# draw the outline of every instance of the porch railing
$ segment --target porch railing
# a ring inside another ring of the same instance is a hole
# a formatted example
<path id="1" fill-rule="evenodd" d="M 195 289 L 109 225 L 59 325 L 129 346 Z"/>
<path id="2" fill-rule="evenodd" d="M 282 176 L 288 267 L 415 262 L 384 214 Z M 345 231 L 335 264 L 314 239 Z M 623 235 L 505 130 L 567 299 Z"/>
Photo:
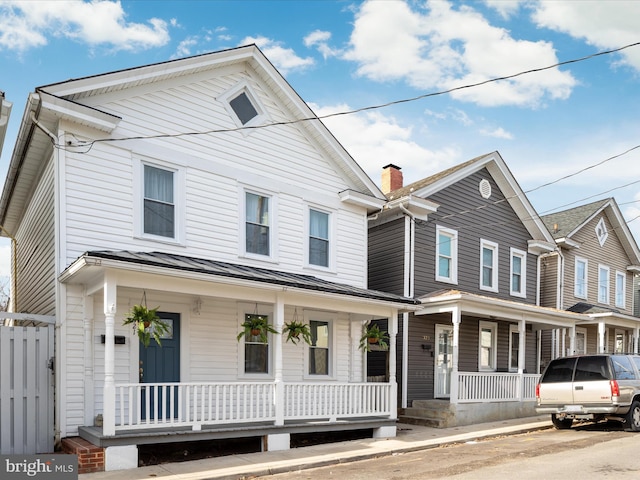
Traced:
<path id="1" fill-rule="evenodd" d="M 122 430 L 175 427 L 188 427 L 198 431 L 202 426 L 238 423 L 268 423 L 281 424 L 287 420 L 313 420 L 324 419 L 335 422 L 338 418 L 349 418 L 369 416 L 382 416 L 388 418 L 395 418 L 394 388 L 390 383 L 285 383 L 280 390 L 274 382 L 240 382 L 236 383 L 166 383 L 116 384 L 116 394 L 115 431 Z"/>
<path id="2" fill-rule="evenodd" d="M 457 378 L 458 394 L 457 399 L 457 403 L 486 402 L 509 401 L 530 401 L 535 400 L 535 387 L 541 375 L 533 374 L 503 373 L 487 372 L 457 372 Z"/>

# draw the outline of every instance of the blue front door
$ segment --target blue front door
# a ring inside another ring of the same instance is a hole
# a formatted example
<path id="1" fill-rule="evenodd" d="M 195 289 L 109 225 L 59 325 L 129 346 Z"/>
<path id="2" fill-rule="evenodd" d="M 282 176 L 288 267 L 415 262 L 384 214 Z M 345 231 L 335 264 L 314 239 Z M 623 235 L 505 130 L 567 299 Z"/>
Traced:
<path id="1" fill-rule="evenodd" d="M 176 313 L 158 312 L 159 317 L 170 325 L 170 330 L 161 340 L 161 346 L 152 337 L 147 348 L 140 344 L 139 365 L 140 383 L 178 383 L 180 379 L 180 315 Z M 166 387 L 149 390 L 149 412 L 147 416 L 146 391 L 143 390 L 141 400 L 141 409 L 142 417 L 148 419 L 177 417 L 177 387 Z M 171 390 L 173 390 L 174 402 L 173 413 L 171 409 Z M 157 407 L 153 407 L 155 398 Z M 165 414 L 162 414 L 163 402 Z"/>

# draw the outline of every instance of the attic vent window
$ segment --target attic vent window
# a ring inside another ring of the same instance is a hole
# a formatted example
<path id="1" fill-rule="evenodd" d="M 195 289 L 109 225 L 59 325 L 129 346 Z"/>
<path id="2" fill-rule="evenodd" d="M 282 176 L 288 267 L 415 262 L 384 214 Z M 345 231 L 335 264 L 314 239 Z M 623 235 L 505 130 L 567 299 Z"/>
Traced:
<path id="1" fill-rule="evenodd" d="M 489 181 L 485 179 L 484 179 L 480 181 L 479 186 L 479 191 L 482 197 L 486 199 L 489 199 L 491 195 L 492 191 L 491 185 Z"/>
<path id="2" fill-rule="evenodd" d="M 245 92 L 239 93 L 239 95 L 232 99 L 229 103 L 234 112 L 242 124 L 245 125 L 254 118 L 258 116 L 258 112 Z"/>
<path id="3" fill-rule="evenodd" d="M 595 231 L 599 242 L 601 246 L 603 246 L 607 239 L 608 235 L 608 231 L 607 229 L 603 218 L 601 218 L 596 227 Z"/>

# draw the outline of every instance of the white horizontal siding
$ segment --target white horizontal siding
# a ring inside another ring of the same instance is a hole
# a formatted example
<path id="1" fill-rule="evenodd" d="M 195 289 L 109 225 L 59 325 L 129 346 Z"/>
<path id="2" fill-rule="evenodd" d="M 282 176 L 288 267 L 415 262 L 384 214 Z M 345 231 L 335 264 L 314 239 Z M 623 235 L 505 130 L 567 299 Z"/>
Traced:
<path id="1" fill-rule="evenodd" d="M 362 286 L 366 285 L 366 213 L 340 204 L 337 193 L 350 187 L 339 168 L 311 141 L 304 138 L 300 125 L 272 126 L 247 133 L 230 132 L 116 143 L 98 143 L 86 153 L 66 153 L 66 184 L 64 204 L 66 226 L 66 262 L 70 263 L 87 250 L 157 250 L 236 263 L 240 262 L 295 272 L 305 271 L 305 213 L 309 203 L 326 206 L 336 213 L 336 265 L 332 272 L 313 270 L 313 274 L 331 280 Z M 231 128 L 235 126 L 217 97 L 241 79 L 246 79 L 273 121 L 286 121 L 286 113 L 277 102 L 273 102 L 261 84 L 248 77 L 248 73 L 227 69 L 228 76 L 200 78 L 183 86 L 178 78 L 157 86 L 132 89 L 126 98 L 111 95 L 103 99 L 92 97 L 92 105 L 123 117 L 113 136 L 155 135 Z M 186 171 L 185 214 L 185 238 L 182 245 L 134 238 L 133 207 L 140 193 L 134 190 L 132 179 L 134 163 L 139 155 L 179 165 Z M 278 237 L 275 242 L 277 264 L 242 258 L 239 238 L 244 212 L 240 211 L 242 191 L 240 185 L 265 191 L 277 197 L 278 211 L 273 221 L 277 224 Z"/>

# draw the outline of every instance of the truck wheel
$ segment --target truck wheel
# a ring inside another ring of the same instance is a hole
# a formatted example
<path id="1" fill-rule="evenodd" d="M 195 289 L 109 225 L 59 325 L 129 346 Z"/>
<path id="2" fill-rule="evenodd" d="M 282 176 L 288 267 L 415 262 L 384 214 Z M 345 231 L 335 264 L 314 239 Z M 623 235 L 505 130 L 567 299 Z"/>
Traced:
<path id="1" fill-rule="evenodd" d="M 640 431 L 640 402 L 636 400 L 632 402 L 629 412 L 626 417 L 624 427 L 626 431 L 631 431 L 636 432 Z"/>
<path id="2" fill-rule="evenodd" d="M 555 414 L 551 414 L 551 420 L 555 428 L 560 430 L 565 429 L 570 429 L 573 423 L 573 419 L 564 417 L 559 417 Z M 639 417 L 640 415 L 640 404 L 638 405 L 639 411 Z"/>

